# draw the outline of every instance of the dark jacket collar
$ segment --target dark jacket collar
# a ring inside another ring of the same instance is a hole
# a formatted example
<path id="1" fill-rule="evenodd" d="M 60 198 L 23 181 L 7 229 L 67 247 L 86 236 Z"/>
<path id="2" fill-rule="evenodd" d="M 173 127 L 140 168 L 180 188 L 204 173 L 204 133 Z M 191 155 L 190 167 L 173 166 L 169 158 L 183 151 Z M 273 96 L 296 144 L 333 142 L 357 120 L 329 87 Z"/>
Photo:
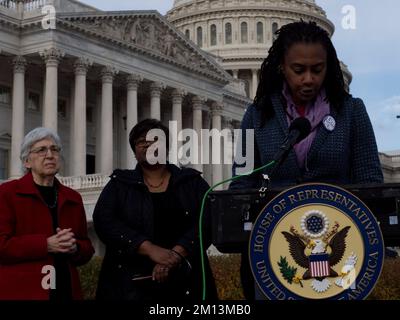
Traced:
<path id="1" fill-rule="evenodd" d="M 41 199 L 43 199 L 38 189 L 35 185 L 31 171 L 27 173 L 17 181 L 17 185 L 16 192 L 17 194 L 30 195 L 35 196 Z M 81 201 L 79 194 L 61 184 L 59 180 L 55 177 L 54 183 L 58 190 L 58 195 L 59 207 L 65 202 L 70 201 L 80 203 Z"/>
<path id="2" fill-rule="evenodd" d="M 110 177 L 119 181 L 126 184 L 131 184 L 144 185 L 143 172 L 141 166 L 137 164 L 135 170 L 126 170 L 116 169 Z M 178 184 L 187 179 L 193 178 L 201 175 L 201 172 L 191 168 L 180 168 L 173 164 L 167 163 L 167 169 L 171 172 L 172 182 L 174 186 Z"/>

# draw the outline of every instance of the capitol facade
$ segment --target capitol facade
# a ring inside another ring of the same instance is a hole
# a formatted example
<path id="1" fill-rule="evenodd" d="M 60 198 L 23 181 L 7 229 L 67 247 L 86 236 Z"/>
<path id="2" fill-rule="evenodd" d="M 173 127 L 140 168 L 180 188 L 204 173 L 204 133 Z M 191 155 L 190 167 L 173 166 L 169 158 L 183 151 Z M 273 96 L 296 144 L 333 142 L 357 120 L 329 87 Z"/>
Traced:
<path id="1" fill-rule="evenodd" d="M 0 0 L 0 108 L 0 181 L 21 177 L 22 172 L 19 157 L 22 140 L 25 134 L 35 127 L 44 126 L 57 131 L 63 143 L 64 164 L 59 177 L 62 183 L 79 191 L 83 198 L 92 238 L 96 236 L 91 226 L 93 209 L 100 194 L 114 168 L 133 168 L 136 163 L 128 142 L 129 131 L 139 121 L 149 117 L 159 119 L 167 125 L 173 120 L 178 131 L 187 128 L 194 129 L 199 136 L 202 128 L 226 129 L 230 132 L 239 125 L 246 106 L 251 102 L 245 95 L 243 82 L 233 78 L 208 54 L 189 41 L 161 15 L 156 11 L 127 11 L 105 12 L 74 0 Z M 202 171 L 209 183 L 218 182 L 231 175 L 231 165 L 209 165 L 195 164 L 195 168 Z M 99 241 L 95 241 L 97 252 L 101 252 Z"/>
<path id="2" fill-rule="evenodd" d="M 178 129 L 193 129 L 200 135 L 200 129 L 227 129 L 232 139 L 234 128 L 238 128 L 246 107 L 252 100 L 258 81 L 259 68 L 273 40 L 273 32 L 286 23 L 302 19 L 315 21 L 332 35 L 334 28 L 323 10 L 312 1 L 298 0 L 176 0 L 173 7 L 165 17 L 154 11 L 103 11 L 75 0 L 0 0 L 0 118 L 0 182 L 20 177 L 22 173 L 19 157 L 21 142 L 25 134 L 35 127 L 44 126 L 57 130 L 63 142 L 64 162 L 59 178 L 66 185 L 79 191 L 83 198 L 92 238 L 96 238 L 91 225 L 93 208 L 100 194 L 114 168 L 134 168 L 135 161 L 128 142 L 129 131 L 140 120 L 151 117 L 159 119 L 167 125 L 173 120 Z M 206 181 L 212 184 L 231 177 L 231 164 L 222 165 L 198 164 L 192 166 L 203 172 Z M 231 157 L 233 149 L 226 150 L 224 143 L 222 153 Z M 212 144 L 200 144 L 211 153 Z M 101 244 L 96 240 L 97 254 L 101 253 Z M 351 79 L 350 73 L 345 73 L 347 80 Z"/>

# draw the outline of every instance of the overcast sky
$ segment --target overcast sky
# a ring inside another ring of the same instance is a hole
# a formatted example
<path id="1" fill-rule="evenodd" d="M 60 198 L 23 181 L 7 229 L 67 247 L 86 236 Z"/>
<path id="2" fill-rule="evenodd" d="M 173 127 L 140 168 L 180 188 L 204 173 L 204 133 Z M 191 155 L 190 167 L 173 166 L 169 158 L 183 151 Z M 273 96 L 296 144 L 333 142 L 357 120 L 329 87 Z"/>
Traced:
<path id="1" fill-rule="evenodd" d="M 317 4 L 325 10 L 329 19 L 333 22 L 336 28 L 333 38 L 333 42 L 337 50 L 339 58 L 348 66 L 353 75 L 353 81 L 351 85 L 351 92 L 353 96 L 362 98 L 366 105 L 375 130 L 379 151 L 385 151 L 400 150 L 400 120 L 395 117 L 400 114 L 400 29 L 396 21 L 400 20 L 400 0 L 316 0 Z M 86 0 L 81 1 L 104 10 L 157 10 L 164 15 L 173 6 L 173 0 Z M 355 9 L 355 26 L 342 23 L 347 21 L 350 11 L 342 12 L 349 5 L 351 10 Z"/>

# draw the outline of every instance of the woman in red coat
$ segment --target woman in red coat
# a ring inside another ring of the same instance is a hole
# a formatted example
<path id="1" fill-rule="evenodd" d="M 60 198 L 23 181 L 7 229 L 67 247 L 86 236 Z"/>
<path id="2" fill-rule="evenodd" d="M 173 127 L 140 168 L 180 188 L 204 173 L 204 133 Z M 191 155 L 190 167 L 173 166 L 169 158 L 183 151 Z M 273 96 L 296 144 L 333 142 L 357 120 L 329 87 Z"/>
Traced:
<path id="1" fill-rule="evenodd" d="M 77 192 L 62 185 L 55 177 L 59 169 L 61 160 L 61 144 L 58 135 L 46 128 L 36 128 L 25 136 L 21 149 L 21 160 L 26 173 L 21 179 L 8 182 L 0 185 L 0 300 L 48 300 L 65 301 L 82 298 L 79 276 L 76 267 L 86 263 L 90 260 L 94 252 L 92 245 L 87 235 L 86 217 L 81 197 Z"/>

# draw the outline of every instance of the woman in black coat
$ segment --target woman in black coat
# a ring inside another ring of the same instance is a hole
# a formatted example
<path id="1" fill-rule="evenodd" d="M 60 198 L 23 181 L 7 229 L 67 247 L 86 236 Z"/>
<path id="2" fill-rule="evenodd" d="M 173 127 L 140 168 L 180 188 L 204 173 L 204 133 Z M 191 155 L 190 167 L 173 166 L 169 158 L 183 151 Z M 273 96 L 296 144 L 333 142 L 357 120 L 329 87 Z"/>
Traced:
<path id="1" fill-rule="evenodd" d="M 160 129 L 165 135 L 165 151 L 168 151 L 168 129 L 157 120 L 149 119 L 138 123 L 130 132 L 129 141 L 139 163 L 135 170 L 115 170 L 100 196 L 93 215 L 94 226 L 99 237 L 107 247 L 100 275 L 97 292 L 97 298 L 103 300 L 161 300 L 184 301 L 200 300 L 202 296 L 202 279 L 198 227 L 199 214 L 202 198 L 209 187 L 199 172 L 193 169 L 181 169 L 165 162 L 155 164 L 149 159 L 150 149 L 157 145 L 160 153 L 162 142 L 146 141 L 146 134 L 153 129 Z M 217 299 L 216 288 L 205 252 L 206 261 L 207 299 Z M 206 214 L 204 218 L 204 249 L 210 245 L 210 233 L 209 218 Z"/>

